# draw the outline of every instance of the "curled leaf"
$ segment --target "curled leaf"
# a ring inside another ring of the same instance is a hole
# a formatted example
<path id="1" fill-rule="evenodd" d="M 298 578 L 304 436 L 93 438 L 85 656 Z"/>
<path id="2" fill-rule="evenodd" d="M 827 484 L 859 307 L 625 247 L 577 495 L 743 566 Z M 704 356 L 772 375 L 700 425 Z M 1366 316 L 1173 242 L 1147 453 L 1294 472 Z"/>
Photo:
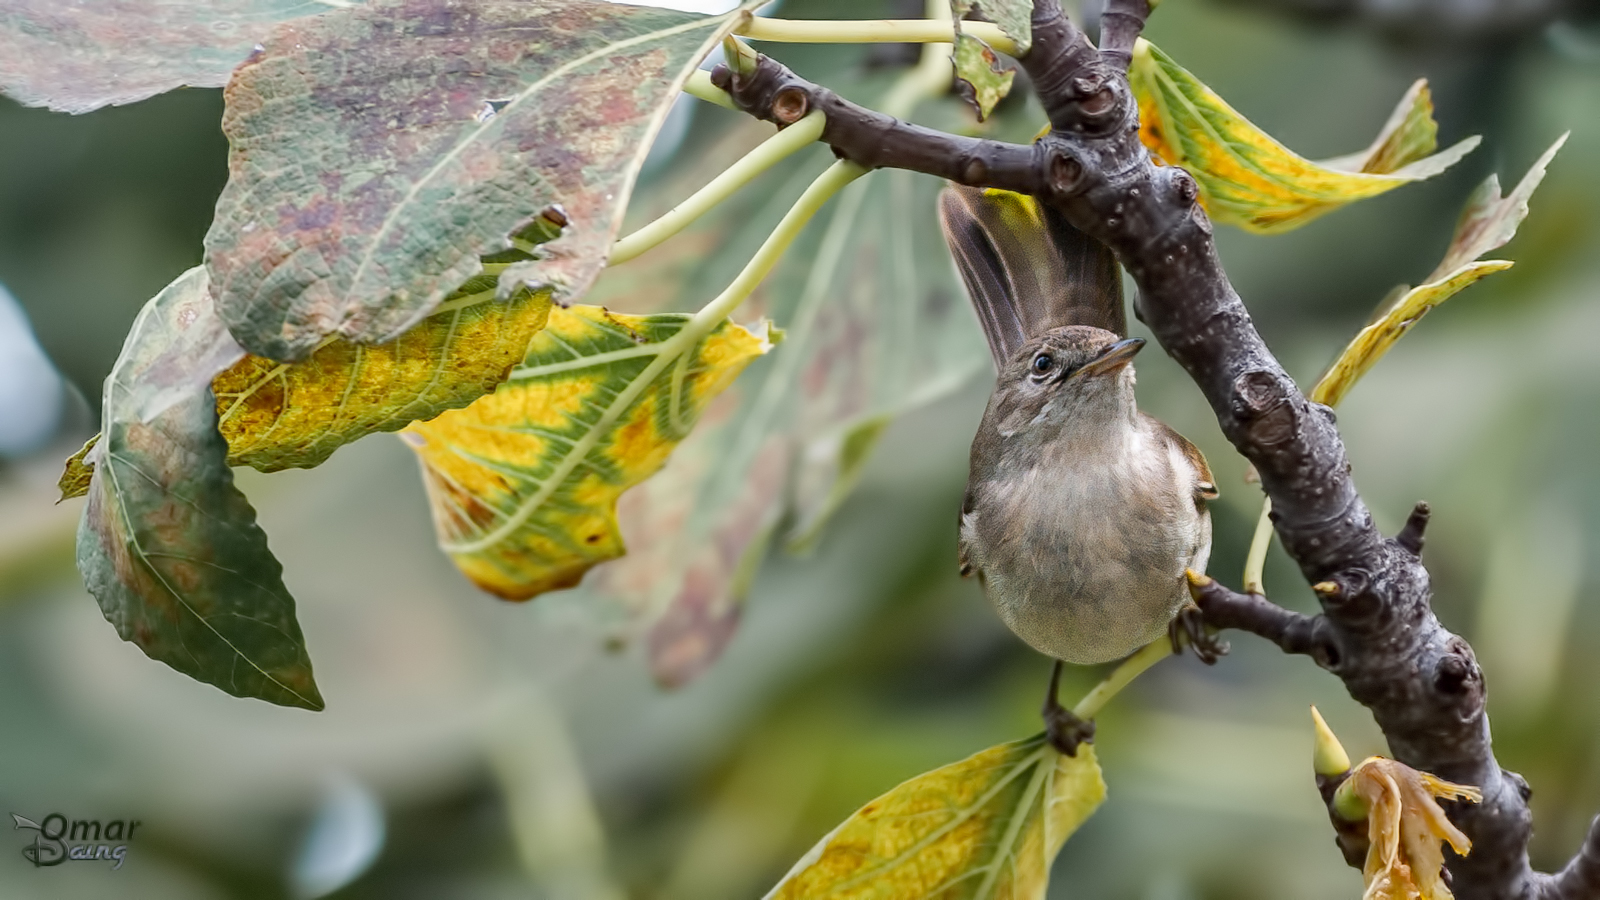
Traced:
<path id="1" fill-rule="evenodd" d="M 958 89 L 966 100 L 976 109 L 979 121 L 986 120 L 994 108 L 1010 91 L 1016 72 L 1002 65 L 996 52 L 984 41 L 969 34 L 957 32 L 952 57 L 955 68 Z"/>
<path id="2" fill-rule="evenodd" d="M 1340 402 L 1351 387 L 1411 328 L 1431 309 L 1486 275 L 1512 267 L 1513 262 L 1502 260 L 1476 261 L 1478 257 L 1507 243 L 1528 213 L 1528 200 L 1542 179 L 1549 162 L 1567 139 L 1564 134 L 1536 161 L 1509 196 L 1501 197 L 1497 176 L 1491 175 L 1473 194 L 1461 216 L 1446 255 L 1427 282 L 1415 288 L 1400 286 L 1376 309 L 1372 321 L 1353 338 L 1310 393 L 1310 399 L 1332 406 Z"/>
<path id="3" fill-rule="evenodd" d="M 482 588 L 508 599 L 526 599 L 544 592 L 575 585 L 590 567 L 624 553 L 614 511 L 618 496 L 662 467 L 674 446 L 688 434 L 706 403 L 771 346 L 765 337 L 725 320 L 710 327 L 689 315 L 622 316 L 597 307 L 554 308 L 522 364 L 496 392 L 467 407 L 409 427 L 400 436 L 419 456 L 441 544 L 464 573 Z"/>
<path id="4" fill-rule="evenodd" d="M 78 535 L 78 565 L 89 589 L 121 636 L 155 659 L 234 695 L 316 710 L 323 708 L 290 596 L 249 503 L 233 484 L 209 383 L 221 354 L 194 351 L 217 342 L 232 344 L 211 306 L 204 269 L 196 268 L 182 276 L 147 305 L 136 322 L 104 388 L 104 434 L 86 458 L 94 467 Z M 193 385 L 189 396 L 169 396 L 153 405 L 150 395 L 183 381 Z"/>
<path id="5" fill-rule="evenodd" d="M 1441 875 L 1444 863 L 1442 844 L 1448 843 L 1457 854 L 1464 856 L 1471 851 L 1471 841 L 1448 820 L 1435 798 L 1481 802 L 1482 796 L 1478 788 L 1451 783 L 1393 760 L 1371 756 L 1356 766 L 1338 790 L 1355 798 L 1367 810 L 1369 849 L 1363 872 L 1367 887 L 1362 900 L 1449 900 L 1453 895 Z"/>
<path id="6" fill-rule="evenodd" d="M 521 285 L 550 288 L 558 302 L 586 292 L 613 243 L 638 169 L 682 83 L 742 13 L 709 16 L 588 0 L 375 0 L 372 4 L 281 26 L 237 72 L 227 88 L 223 128 L 230 141 L 230 174 L 205 244 L 219 312 L 239 341 L 257 355 L 279 360 L 302 360 L 329 334 L 360 343 L 389 342 L 432 312 L 455 287 L 480 270 L 479 256 L 509 247 L 511 236 L 548 208 L 558 208 L 569 227 L 536 258 L 508 266 L 499 278 L 502 297 Z"/>
<path id="7" fill-rule="evenodd" d="M 86 459 L 102 436 L 97 433 L 85 443 L 82 448 L 66 461 L 63 473 L 58 480 L 58 487 L 61 493 L 59 502 L 86 494 L 94 472 L 94 464 Z"/>
<path id="8" fill-rule="evenodd" d="M 1058 753 L 1041 737 L 996 746 L 956 763 L 913 778 L 860 809 L 808 852 L 767 896 L 765 900 L 871 898 L 875 900 L 919 900 L 936 897 L 951 900 L 1044 900 L 1051 864 L 1064 842 L 1103 802 L 1106 791 L 1092 745 L 1084 744 L 1074 758 Z"/>
<path id="9" fill-rule="evenodd" d="M 1405 96 L 1376 141 L 1364 152 L 1319 164 L 1300 157 L 1252 124 L 1200 81 L 1149 42 L 1141 39 L 1136 46 L 1129 79 L 1139 104 L 1141 141 L 1163 162 L 1185 168 L 1199 184 L 1201 202 L 1212 219 L 1264 234 L 1291 230 L 1341 206 L 1443 172 L 1476 146 L 1480 139 L 1471 137 L 1435 154 L 1437 128 L 1432 117 L 1432 101 L 1424 82 L 1417 82 Z"/>

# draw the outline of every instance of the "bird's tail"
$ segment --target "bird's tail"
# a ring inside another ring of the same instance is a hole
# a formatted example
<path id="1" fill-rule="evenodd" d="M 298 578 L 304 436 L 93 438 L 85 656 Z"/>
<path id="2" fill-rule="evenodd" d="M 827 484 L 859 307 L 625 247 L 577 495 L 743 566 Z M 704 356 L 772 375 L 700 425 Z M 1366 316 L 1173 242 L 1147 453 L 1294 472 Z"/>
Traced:
<path id="1" fill-rule="evenodd" d="M 942 191 L 939 204 L 941 224 L 957 266 L 982 325 L 997 367 L 1003 366 L 1025 341 L 1053 328 L 1068 325 L 1092 325 L 1124 336 L 1127 331 L 1120 270 L 1110 250 L 1068 223 L 1062 215 L 1027 195 L 998 190 L 975 188 L 951 184 Z"/>

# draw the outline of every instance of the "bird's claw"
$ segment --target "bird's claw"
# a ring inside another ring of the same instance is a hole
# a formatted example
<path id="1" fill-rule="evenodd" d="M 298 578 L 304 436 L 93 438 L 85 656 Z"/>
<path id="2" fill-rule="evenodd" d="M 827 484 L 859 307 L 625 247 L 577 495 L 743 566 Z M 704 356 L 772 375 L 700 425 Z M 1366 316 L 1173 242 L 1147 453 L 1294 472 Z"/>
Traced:
<path id="1" fill-rule="evenodd" d="M 1082 719 L 1058 703 L 1053 709 L 1047 708 L 1044 713 L 1045 730 L 1047 739 L 1052 746 L 1060 752 L 1074 758 L 1081 743 L 1092 742 L 1095 732 L 1095 722 Z"/>
<path id="2" fill-rule="evenodd" d="M 1058 687 L 1063 664 L 1058 659 L 1054 664 L 1045 701 L 1041 712 L 1044 721 L 1046 737 L 1050 744 L 1060 752 L 1070 757 L 1075 757 L 1078 747 L 1083 743 L 1092 741 L 1095 733 L 1094 721 L 1081 718 L 1072 711 L 1061 705 L 1058 698 Z"/>
<path id="3" fill-rule="evenodd" d="M 1230 650 L 1229 644 L 1206 626 L 1202 612 L 1196 605 L 1182 607 L 1167 628 L 1174 654 L 1181 655 L 1186 645 L 1192 648 L 1196 657 L 1205 665 L 1213 665 Z"/>

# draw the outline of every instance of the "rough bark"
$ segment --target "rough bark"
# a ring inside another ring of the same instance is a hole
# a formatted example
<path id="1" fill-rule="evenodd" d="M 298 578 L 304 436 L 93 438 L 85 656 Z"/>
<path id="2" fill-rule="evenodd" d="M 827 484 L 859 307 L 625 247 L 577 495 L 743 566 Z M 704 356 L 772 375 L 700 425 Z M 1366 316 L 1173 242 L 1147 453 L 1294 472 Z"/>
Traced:
<path id="1" fill-rule="evenodd" d="M 1220 264 L 1194 180 L 1178 167 L 1154 165 L 1138 138 L 1137 107 L 1127 81 L 1128 56 L 1149 12 L 1148 0 L 1110 0 L 1103 21 L 1103 49 L 1097 49 L 1062 13 L 1056 0 L 1035 0 L 1032 49 L 1020 60 L 1048 114 L 1052 131 L 1031 146 L 947 135 L 860 108 L 764 56 L 748 75 L 717 69 L 712 76 L 747 113 L 783 126 L 818 108 L 828 117 L 822 138 L 838 155 L 868 166 L 911 169 L 966 184 L 1030 193 L 1058 209 L 1077 227 L 1109 246 L 1140 288 L 1134 311 L 1202 390 L 1227 438 L 1254 466 L 1272 506 L 1275 531 L 1321 599 L 1323 613 L 1308 617 L 1212 583 L 1196 595 L 1209 624 L 1254 632 L 1291 653 L 1304 654 L 1343 680 L 1351 695 L 1372 711 L 1396 757 L 1410 766 L 1483 789 L 1483 803 L 1452 808 L 1452 819 L 1474 842 L 1470 855 L 1447 862 L 1458 898 L 1600 899 L 1600 818 L 1572 863 L 1556 876 L 1532 871 L 1526 854 L 1531 825 L 1526 781 L 1497 765 L 1490 738 L 1483 675 L 1467 642 L 1445 629 L 1432 612 L 1429 576 L 1419 557 L 1428 509 L 1420 504 L 1401 534 L 1391 540 L 1378 532 L 1355 486 L 1331 409 L 1308 401 L 1263 342 Z"/>

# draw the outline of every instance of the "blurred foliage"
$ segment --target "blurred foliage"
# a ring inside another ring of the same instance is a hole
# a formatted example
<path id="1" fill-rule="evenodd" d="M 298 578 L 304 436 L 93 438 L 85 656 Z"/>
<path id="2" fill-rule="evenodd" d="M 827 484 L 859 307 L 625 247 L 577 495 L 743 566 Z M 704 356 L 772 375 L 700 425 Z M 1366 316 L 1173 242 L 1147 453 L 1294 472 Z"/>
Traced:
<path id="1" fill-rule="evenodd" d="M 616 897 L 708 900 L 760 896 L 820 837 L 867 801 L 908 778 L 1034 731 L 1048 663 L 1010 636 L 952 561 L 967 445 L 988 391 L 976 384 L 892 423 L 810 559 L 777 559 L 756 581 L 741 631 L 709 674 L 677 693 L 654 687 L 637 648 L 599 652 L 614 623 L 577 593 L 511 606 L 480 595 L 437 553 L 413 459 L 395 440 L 363 440 L 314 471 L 238 475 L 286 567 L 330 710 L 316 715 L 236 700 L 175 674 L 114 639 L 70 567 L 75 502 L 52 506 L 60 461 L 86 433 L 0 474 L 0 812 L 144 821 L 121 872 L 85 863 L 36 870 L 21 857 L 22 837 L 0 840 L 0 897 L 274 898 L 291 896 L 290 871 L 332 776 L 352 777 L 382 798 L 388 835 L 372 869 L 333 896 L 344 898 Z M 1191 0 L 1163 4 L 1148 36 L 1253 122 L 1311 159 L 1346 151 L 1374 133 L 1414 78 L 1430 78 L 1445 144 L 1482 132 L 1485 145 L 1445 175 L 1333 213 L 1291 234 L 1264 238 L 1219 228 L 1219 251 L 1258 325 L 1293 374 L 1309 384 L 1348 341 L 1392 284 L 1413 282 L 1439 260 L 1467 195 L 1491 170 L 1513 179 L 1564 129 L 1574 130 L 1505 256 L 1518 264 L 1431 313 L 1340 408 L 1340 422 L 1367 502 L 1391 533 L 1419 497 L 1436 510 L 1427 552 L 1442 620 L 1471 639 L 1486 670 L 1499 757 L 1534 785 L 1535 864 L 1560 866 L 1600 805 L 1599 610 L 1590 560 L 1600 538 L 1600 356 L 1590 346 L 1600 327 L 1600 66 L 1533 41 L 1491 50 L 1407 54 L 1364 37 Z M 1212 670 L 1187 660 L 1164 663 L 1109 707 L 1098 723 L 1109 801 L 1067 844 L 1055 867 L 1055 896 L 1153 900 L 1357 897 L 1362 879 L 1339 859 L 1310 777 L 1305 705 L 1316 702 L 1357 758 L 1385 749 L 1370 719 L 1325 672 L 1239 635 L 1232 655 Z M 0 280 L 20 299 L 56 364 L 93 399 L 139 306 L 194 262 L 226 171 L 216 92 L 187 91 L 74 119 L 0 102 Z M 1212 571 L 1231 581 L 1240 569 L 1260 500 L 1187 377 L 1157 353 L 1140 359 L 1140 402 L 1203 447 L 1220 483 Z M 730 113 L 700 105 L 685 146 L 646 173 L 636 223 L 685 195 L 709 150 L 746 125 Z M 863 48 L 772 48 L 801 72 L 853 74 Z M 1266 568 L 1276 598 L 1309 611 L 1315 600 L 1278 549 Z M 871 4 L 794 0 L 785 15 L 820 18 L 882 15 Z M 614 277 L 670 296 L 672 262 Z M 1099 673 L 1081 670 L 1064 694 L 1081 694 Z M 732 273 L 697 272 L 712 291 Z"/>

